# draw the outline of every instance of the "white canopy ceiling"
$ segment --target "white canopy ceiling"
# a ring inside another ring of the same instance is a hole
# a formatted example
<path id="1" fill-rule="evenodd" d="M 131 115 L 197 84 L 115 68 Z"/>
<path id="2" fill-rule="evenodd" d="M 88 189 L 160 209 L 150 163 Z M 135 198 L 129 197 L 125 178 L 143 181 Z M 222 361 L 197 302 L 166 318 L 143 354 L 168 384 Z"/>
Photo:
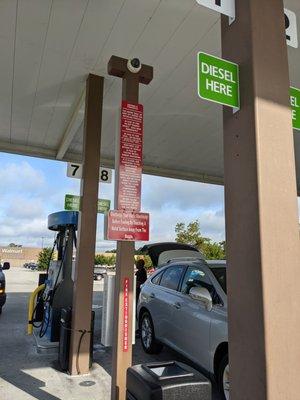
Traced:
<path id="1" fill-rule="evenodd" d="M 192 0 L 0 0 L 0 44 L 1 52 L 0 75 L 0 151 L 5 151 L 50 158 L 75 161 L 81 159 L 84 88 L 87 74 L 91 72 L 105 77 L 105 91 L 102 142 L 102 163 L 107 166 L 113 165 L 114 153 L 114 136 L 121 93 L 121 80 L 107 76 L 107 62 L 112 54 L 127 58 L 136 56 L 144 63 L 154 66 L 154 79 L 150 86 L 141 86 L 141 101 L 145 108 L 145 125 L 144 156 L 145 172 L 180 178 L 221 183 L 223 179 L 222 119 L 222 107 L 199 99 L 197 95 L 196 55 L 199 50 L 217 55 L 221 55 L 220 32 L 220 16 L 215 12 L 200 6 Z M 300 87 L 300 49 L 289 48 L 290 77 L 292 86 Z M 300 132 L 295 132 L 295 143 L 298 177 L 298 186 L 300 189 Z M 298 14 L 300 27 L 300 0 L 287 0 L 284 5 Z"/>

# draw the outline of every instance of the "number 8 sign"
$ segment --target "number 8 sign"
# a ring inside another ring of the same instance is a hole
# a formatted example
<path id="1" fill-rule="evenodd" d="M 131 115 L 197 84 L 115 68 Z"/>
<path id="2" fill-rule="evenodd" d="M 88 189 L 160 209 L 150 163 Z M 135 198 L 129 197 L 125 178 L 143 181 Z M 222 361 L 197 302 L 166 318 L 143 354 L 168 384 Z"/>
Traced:
<path id="1" fill-rule="evenodd" d="M 68 163 L 67 168 L 67 176 L 71 178 L 81 179 L 82 177 L 82 164 L 76 163 Z M 111 183 L 112 179 L 112 170 L 107 168 L 100 167 L 100 171 L 99 178 L 100 182 L 105 183 Z"/>

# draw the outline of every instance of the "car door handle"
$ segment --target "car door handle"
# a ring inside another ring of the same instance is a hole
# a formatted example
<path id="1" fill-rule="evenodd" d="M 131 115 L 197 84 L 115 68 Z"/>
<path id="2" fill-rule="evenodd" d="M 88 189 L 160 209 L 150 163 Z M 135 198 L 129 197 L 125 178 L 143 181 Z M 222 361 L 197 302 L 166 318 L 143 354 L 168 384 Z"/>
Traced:
<path id="1" fill-rule="evenodd" d="M 177 302 L 173 305 L 176 309 L 180 310 L 179 309 L 181 308 L 181 304 Z"/>
<path id="2" fill-rule="evenodd" d="M 152 299 L 156 298 L 155 297 L 155 294 L 153 293 L 151 293 L 149 297 Z"/>

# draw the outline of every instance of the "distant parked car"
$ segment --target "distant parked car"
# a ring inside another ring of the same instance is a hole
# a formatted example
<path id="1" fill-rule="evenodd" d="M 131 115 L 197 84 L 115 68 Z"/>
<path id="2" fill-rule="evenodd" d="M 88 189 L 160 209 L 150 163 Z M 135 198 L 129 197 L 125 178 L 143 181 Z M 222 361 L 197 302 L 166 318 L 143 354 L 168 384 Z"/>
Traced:
<path id="1" fill-rule="evenodd" d="M 0 266 L 0 315 L 2 312 L 2 308 L 4 305 L 6 301 L 6 293 L 5 291 L 6 287 L 6 283 L 5 276 L 3 272 L 5 270 L 11 269 L 10 268 L 10 263 L 8 262 L 4 262 L 3 265 Z"/>
<path id="2" fill-rule="evenodd" d="M 101 281 L 107 273 L 107 268 L 106 266 L 96 265 L 94 268 L 94 280 Z"/>
<path id="3" fill-rule="evenodd" d="M 28 263 L 24 263 L 23 266 L 24 268 L 32 270 L 37 270 L 38 268 L 38 264 L 34 262 L 26 262 Z"/>
<path id="4" fill-rule="evenodd" d="M 38 269 L 38 265 L 35 263 L 29 263 L 27 268 L 33 271 L 39 270 Z"/>

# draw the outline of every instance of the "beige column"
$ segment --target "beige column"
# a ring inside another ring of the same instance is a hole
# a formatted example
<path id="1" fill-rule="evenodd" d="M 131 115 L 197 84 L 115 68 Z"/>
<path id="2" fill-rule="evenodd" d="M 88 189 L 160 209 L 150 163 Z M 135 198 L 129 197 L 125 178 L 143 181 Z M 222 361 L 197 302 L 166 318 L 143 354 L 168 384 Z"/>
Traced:
<path id="1" fill-rule="evenodd" d="M 229 27 L 228 18 L 222 17 L 222 37 L 223 57 L 240 64 L 241 100 L 241 110 L 234 116 L 231 109 L 224 109 L 224 146 L 226 222 L 228 273 L 230 387 L 230 400 L 294 400 L 300 397 L 300 286 L 298 280 L 300 268 L 300 251 L 292 120 L 289 99 L 289 72 L 282 0 L 236 0 L 237 20 Z"/>
<path id="2" fill-rule="evenodd" d="M 102 77 L 90 74 L 86 83 L 86 101 L 84 125 L 83 162 L 83 174 L 81 182 L 81 211 L 79 221 L 75 273 L 72 321 L 72 327 L 69 370 L 72 375 L 81 374 L 85 374 L 89 372 L 90 355 L 90 339 L 93 286 L 93 278 L 96 236 L 99 177 L 102 115 L 103 95 L 103 88 L 104 78 Z"/>

